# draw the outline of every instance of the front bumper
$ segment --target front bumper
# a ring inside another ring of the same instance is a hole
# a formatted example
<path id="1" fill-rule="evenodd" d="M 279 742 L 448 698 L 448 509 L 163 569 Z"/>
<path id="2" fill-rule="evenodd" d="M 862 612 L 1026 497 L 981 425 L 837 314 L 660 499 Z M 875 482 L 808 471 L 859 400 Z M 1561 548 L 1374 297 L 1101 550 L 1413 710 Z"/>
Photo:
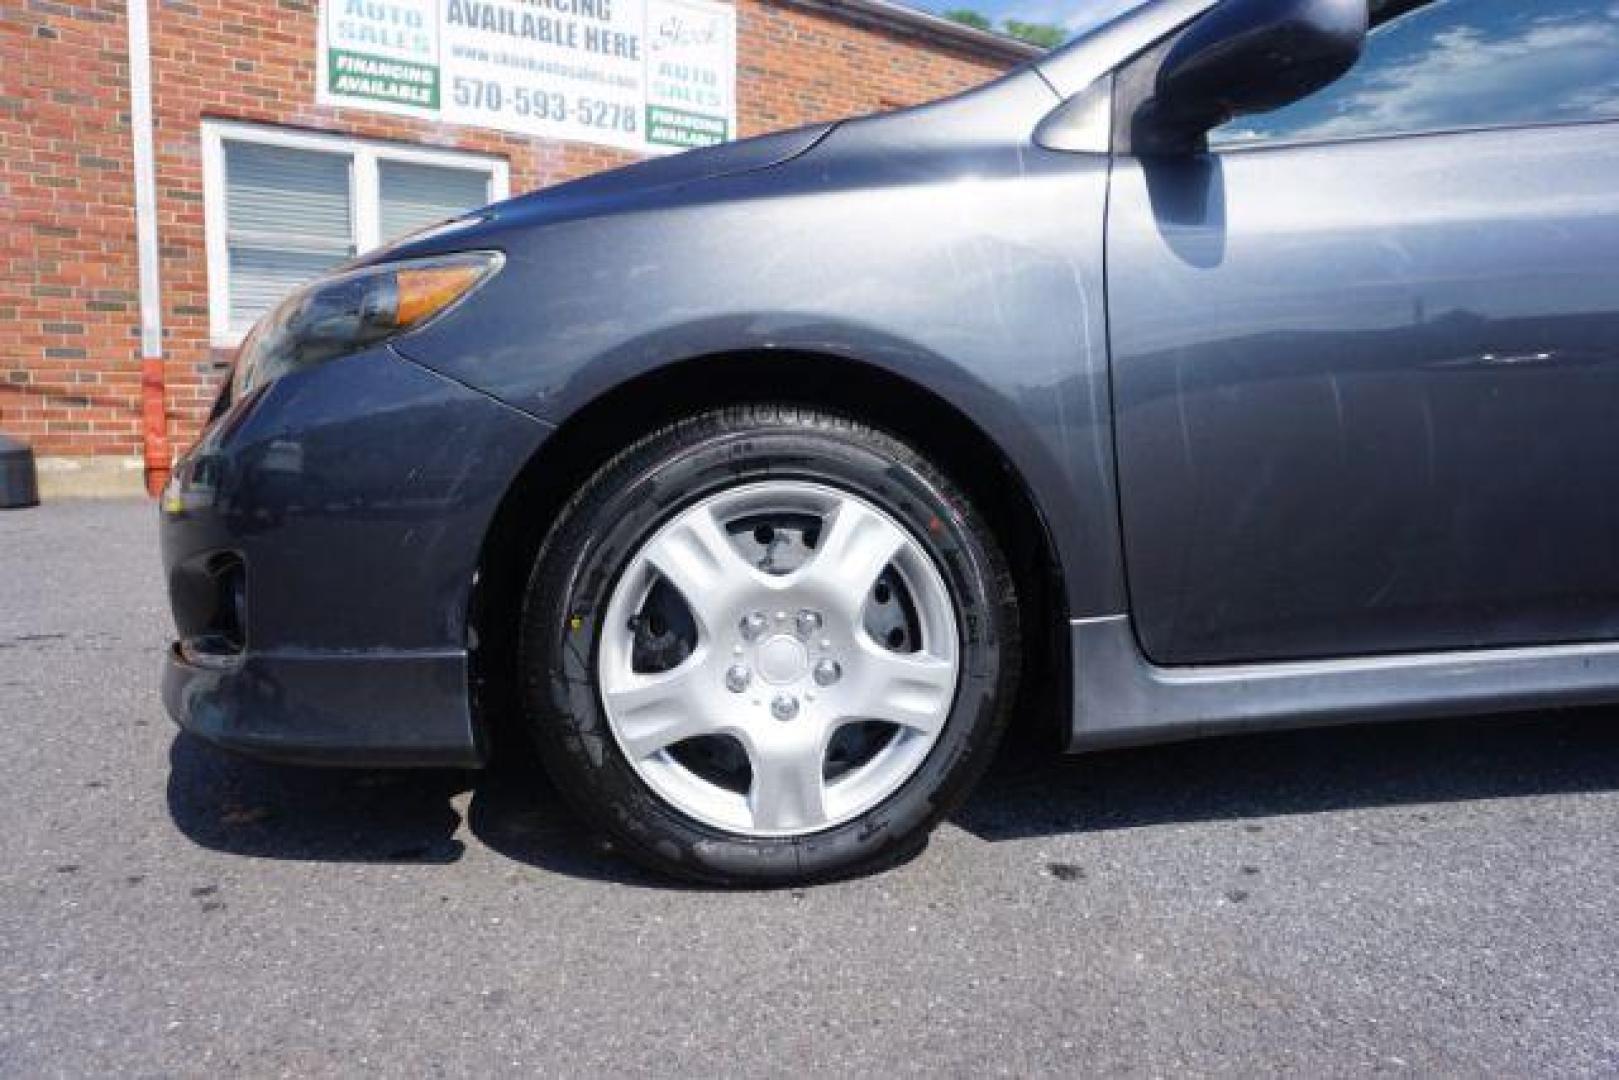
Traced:
<path id="1" fill-rule="evenodd" d="M 161 689 L 167 711 L 184 730 L 222 748 L 260 758 L 288 763 L 366 766 L 441 766 L 472 767 L 483 764 L 482 742 L 470 711 L 465 652 L 436 656 L 418 655 L 366 656 L 318 655 L 295 657 L 246 653 L 239 659 L 223 662 L 190 656 L 178 641 L 168 648 Z"/>
<path id="2" fill-rule="evenodd" d="M 482 762 L 484 741 L 471 705 L 468 615 L 479 558 L 491 522 L 512 481 L 551 430 L 537 420 L 379 347 L 292 374 L 233 404 L 179 463 L 162 501 L 160 531 L 165 570 L 178 637 L 164 660 L 163 693 L 166 708 L 183 729 L 229 749 L 284 761 L 365 765 L 474 765 Z"/>

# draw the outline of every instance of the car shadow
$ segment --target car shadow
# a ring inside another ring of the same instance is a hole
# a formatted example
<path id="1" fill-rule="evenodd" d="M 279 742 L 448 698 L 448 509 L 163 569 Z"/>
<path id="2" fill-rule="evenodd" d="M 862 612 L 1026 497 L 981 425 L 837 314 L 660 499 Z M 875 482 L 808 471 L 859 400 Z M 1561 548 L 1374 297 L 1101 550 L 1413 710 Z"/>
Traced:
<path id="1" fill-rule="evenodd" d="M 1054 755 L 1024 739 L 1012 740 L 953 823 L 988 841 L 1223 820 L 1245 820 L 1384 806 L 1443 804 L 1458 801 L 1619 789 L 1619 726 L 1612 711 L 1584 710 L 1314 729 L 1223 737 L 1074 756 Z"/>
<path id="2" fill-rule="evenodd" d="M 183 732 L 171 743 L 167 801 L 171 819 L 184 835 L 202 847 L 253 857 L 313 861 L 451 863 L 462 857 L 463 845 L 455 836 L 461 820 L 450 800 L 471 787 L 476 775 L 460 770 L 393 770 L 311 769 L 277 765 L 229 754 Z"/>
<path id="3" fill-rule="evenodd" d="M 257 858 L 367 863 L 446 864 L 460 860 L 466 849 L 458 834 L 464 819 L 470 833 L 489 848 L 512 859 L 562 874 L 627 884 L 677 887 L 616 856 L 609 845 L 576 822 L 527 746 L 504 749 L 498 763 L 486 770 L 313 768 L 272 764 L 224 752 L 183 732 L 171 743 L 167 803 L 172 821 L 189 840 L 209 849 Z"/>
<path id="4" fill-rule="evenodd" d="M 1442 804 L 1456 801 L 1619 789 L 1619 728 L 1611 709 L 1260 734 L 1062 758 L 1028 736 L 1012 738 L 953 824 L 989 842 L 1215 820 L 1248 820 L 1378 806 Z M 325 770 L 279 766 L 233 757 L 184 734 L 171 746 L 168 806 L 176 826 L 193 842 L 211 849 L 259 858 L 384 863 L 452 863 L 463 857 L 462 804 L 469 833 L 492 850 L 515 861 L 569 876 L 654 888 L 681 888 L 626 861 L 574 819 L 528 749 L 512 748 L 489 770 Z"/>

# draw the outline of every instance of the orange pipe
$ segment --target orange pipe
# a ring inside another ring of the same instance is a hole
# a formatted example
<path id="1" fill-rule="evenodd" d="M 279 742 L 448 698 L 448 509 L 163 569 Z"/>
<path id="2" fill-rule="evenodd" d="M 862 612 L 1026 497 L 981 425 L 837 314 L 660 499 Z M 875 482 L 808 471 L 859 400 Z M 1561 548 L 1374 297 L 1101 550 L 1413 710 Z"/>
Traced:
<path id="1" fill-rule="evenodd" d="M 150 495 L 158 496 L 169 479 L 171 460 L 167 429 L 165 373 L 162 358 L 147 357 L 142 359 L 142 435 L 146 486 Z"/>

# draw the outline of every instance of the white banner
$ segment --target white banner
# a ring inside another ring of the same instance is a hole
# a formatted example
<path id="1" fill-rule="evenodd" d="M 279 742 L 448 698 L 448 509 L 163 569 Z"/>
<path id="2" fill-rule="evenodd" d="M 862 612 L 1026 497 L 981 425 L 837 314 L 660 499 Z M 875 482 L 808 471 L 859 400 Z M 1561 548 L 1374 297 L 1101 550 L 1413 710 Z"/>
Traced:
<path id="1" fill-rule="evenodd" d="M 736 137 L 735 8 L 712 0 L 323 0 L 320 13 L 317 101 L 548 138 L 582 141 L 652 154 L 714 144 Z"/>

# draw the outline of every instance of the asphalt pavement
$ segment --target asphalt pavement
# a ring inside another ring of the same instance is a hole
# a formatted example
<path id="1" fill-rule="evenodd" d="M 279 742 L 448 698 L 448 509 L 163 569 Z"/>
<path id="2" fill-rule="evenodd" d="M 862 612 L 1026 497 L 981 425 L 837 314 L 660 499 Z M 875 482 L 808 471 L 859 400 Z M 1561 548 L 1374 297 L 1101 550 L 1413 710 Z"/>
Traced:
<path id="1" fill-rule="evenodd" d="M 157 697 L 158 662 L 169 631 L 149 503 L 66 502 L 0 516 L 0 1071 L 7 1075 L 603 1074 L 1586 1075 L 1619 1073 L 1619 716 L 1611 710 L 1267 735 L 1056 760 L 1026 738 L 1013 743 L 975 797 L 913 862 L 880 876 L 812 889 L 733 893 L 676 887 L 630 868 L 574 822 L 527 759 L 485 773 L 310 771 L 237 761 L 176 732 Z"/>

